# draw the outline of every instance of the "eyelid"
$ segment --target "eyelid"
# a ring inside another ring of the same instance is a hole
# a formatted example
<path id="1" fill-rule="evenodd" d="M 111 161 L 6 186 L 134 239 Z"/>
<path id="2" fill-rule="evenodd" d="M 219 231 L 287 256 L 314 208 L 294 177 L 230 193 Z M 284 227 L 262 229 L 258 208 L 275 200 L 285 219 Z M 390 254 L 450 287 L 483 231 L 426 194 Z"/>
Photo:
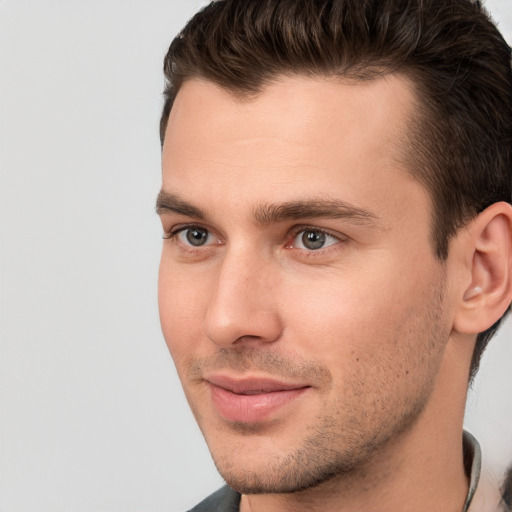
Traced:
<path id="1" fill-rule="evenodd" d="M 172 238 L 181 232 L 187 229 L 194 229 L 194 228 L 207 230 L 207 231 L 211 232 L 210 229 L 197 223 L 179 223 L 181 224 L 176 224 L 167 229 L 164 228 L 164 232 L 163 235 L 164 239 Z"/>
<path id="2" fill-rule="evenodd" d="M 336 232 L 326 228 L 322 228 L 312 225 L 297 225 L 291 229 L 286 237 L 285 249 L 292 249 L 306 253 L 317 254 L 319 255 L 329 250 L 341 243 L 348 241 L 350 238 L 342 233 Z M 204 249 L 213 245 L 219 245 L 223 243 L 222 238 L 212 228 L 196 222 L 191 223 L 182 223 L 174 225 L 169 229 L 165 230 L 162 236 L 164 240 L 176 240 L 178 235 L 186 230 L 195 229 L 199 229 L 207 231 L 217 242 L 211 243 L 207 243 L 202 246 L 195 246 L 178 241 L 179 244 L 187 250 L 194 251 Z M 322 233 L 334 239 L 339 243 L 334 243 L 318 249 L 297 248 L 294 243 L 297 236 L 301 233 L 308 230 Z"/>
<path id="3" fill-rule="evenodd" d="M 305 231 L 315 231 L 326 235 L 337 240 L 339 242 L 344 242 L 349 240 L 349 237 L 343 234 L 338 232 L 334 232 L 328 229 L 310 225 L 301 225 L 293 228 L 290 232 L 286 248 L 290 249 L 294 249 L 311 253 L 320 253 L 324 250 L 327 250 L 338 244 L 331 244 L 325 247 L 316 250 L 299 248 L 293 246 L 295 240 L 299 234 Z"/>
<path id="4" fill-rule="evenodd" d="M 163 237 L 164 240 L 177 240 L 178 236 L 182 233 L 188 230 L 198 229 L 206 231 L 209 235 L 217 239 L 217 243 L 220 244 L 221 242 L 220 237 L 212 229 L 207 226 L 196 223 L 183 223 L 181 224 L 173 225 L 170 229 L 164 230 Z M 210 246 L 216 244 L 208 243 L 202 246 L 195 246 L 183 243 L 182 241 L 179 241 L 180 244 L 187 248 L 196 250 L 205 247 Z"/>

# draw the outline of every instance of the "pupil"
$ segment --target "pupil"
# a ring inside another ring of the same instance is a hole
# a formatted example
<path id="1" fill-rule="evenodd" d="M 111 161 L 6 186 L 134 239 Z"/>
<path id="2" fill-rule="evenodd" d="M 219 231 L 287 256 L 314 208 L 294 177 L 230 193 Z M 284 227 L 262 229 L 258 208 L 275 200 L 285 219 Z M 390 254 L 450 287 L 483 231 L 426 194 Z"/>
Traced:
<path id="1" fill-rule="evenodd" d="M 206 242 L 207 238 L 207 231 L 203 229 L 194 228 L 196 229 L 191 229 L 187 230 L 186 237 L 188 241 L 191 245 L 197 246 L 201 246 Z"/>
<path id="2" fill-rule="evenodd" d="M 318 231 L 305 231 L 302 236 L 302 241 L 305 247 L 309 249 L 317 249 L 322 248 L 325 243 L 326 234 Z"/>

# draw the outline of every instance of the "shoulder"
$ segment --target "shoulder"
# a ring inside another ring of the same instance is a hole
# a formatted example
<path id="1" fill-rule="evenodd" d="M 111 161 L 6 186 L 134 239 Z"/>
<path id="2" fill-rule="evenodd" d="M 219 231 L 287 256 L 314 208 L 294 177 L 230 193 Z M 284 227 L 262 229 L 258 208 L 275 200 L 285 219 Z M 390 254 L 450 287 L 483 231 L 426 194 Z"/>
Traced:
<path id="1" fill-rule="evenodd" d="M 229 487 L 228 486 L 224 486 L 209 496 L 204 500 L 188 512 L 239 512 L 240 495 Z"/>

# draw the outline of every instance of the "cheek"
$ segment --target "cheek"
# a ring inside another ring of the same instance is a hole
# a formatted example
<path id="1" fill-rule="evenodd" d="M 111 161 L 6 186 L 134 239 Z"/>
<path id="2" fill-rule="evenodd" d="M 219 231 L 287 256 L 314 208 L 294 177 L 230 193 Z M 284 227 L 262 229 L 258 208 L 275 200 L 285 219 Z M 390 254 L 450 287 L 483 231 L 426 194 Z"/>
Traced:
<path id="1" fill-rule="evenodd" d="M 282 303 L 287 305 L 285 311 L 287 327 L 294 329 L 297 327 L 306 334 L 311 343 L 317 343 L 321 346 L 329 340 L 338 340 L 341 345 L 357 342 L 371 343 L 376 340 L 369 334 L 390 330 L 409 313 L 413 306 L 410 299 L 406 301 L 402 298 L 406 295 L 401 290 L 393 289 L 390 282 L 381 278 L 355 279 L 349 276 L 332 276 L 332 278 L 297 284 L 295 291 L 289 288 Z"/>
<path id="2" fill-rule="evenodd" d="M 421 283 L 413 276 L 400 275 L 387 269 L 387 271 L 374 275 L 359 273 L 359 279 L 344 279 L 337 276 L 329 280 L 315 282 L 312 293 L 292 293 L 286 313 L 286 324 L 293 332 L 292 337 L 303 350 L 324 360 L 334 374 L 356 371 L 351 365 L 360 362 L 367 367 L 402 365 L 398 358 L 409 360 L 415 356 L 414 350 L 431 343 L 431 335 L 428 330 L 431 312 L 438 307 L 438 301 L 432 290 L 432 281 L 425 279 Z"/>
<path id="3" fill-rule="evenodd" d="M 158 285 L 158 297 L 160 320 L 163 334 L 170 352 L 178 369 L 183 358 L 193 352 L 201 340 L 202 322 L 204 315 L 204 302 L 205 290 L 200 287 L 197 281 L 180 275 L 172 265 L 162 262 L 160 266 Z"/>

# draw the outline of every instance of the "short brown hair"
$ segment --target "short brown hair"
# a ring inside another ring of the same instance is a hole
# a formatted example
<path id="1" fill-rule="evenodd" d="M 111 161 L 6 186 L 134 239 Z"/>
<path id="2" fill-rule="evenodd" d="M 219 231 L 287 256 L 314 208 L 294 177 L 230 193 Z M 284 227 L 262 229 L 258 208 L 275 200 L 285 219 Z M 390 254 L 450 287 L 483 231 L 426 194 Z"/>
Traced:
<path id="1" fill-rule="evenodd" d="M 512 202 L 512 85 L 511 50 L 478 1 L 465 0 L 219 0 L 211 3 L 193 17 L 171 44 L 164 63 L 166 80 L 165 101 L 160 124 L 160 137 L 163 144 L 167 122 L 175 98 L 183 83 L 192 78 L 201 78 L 217 84 L 240 96 L 258 94 L 268 82 L 280 75 L 339 76 L 367 80 L 393 72 L 403 73 L 414 83 L 419 101 L 418 118 L 412 124 L 406 157 L 411 165 L 411 173 L 429 190 L 433 204 L 432 236 L 435 253 L 442 261 L 448 256 L 450 238 L 469 220 L 496 201 Z M 471 377 L 476 373 L 485 346 L 498 327 L 499 322 L 478 336 L 471 369 Z"/>

